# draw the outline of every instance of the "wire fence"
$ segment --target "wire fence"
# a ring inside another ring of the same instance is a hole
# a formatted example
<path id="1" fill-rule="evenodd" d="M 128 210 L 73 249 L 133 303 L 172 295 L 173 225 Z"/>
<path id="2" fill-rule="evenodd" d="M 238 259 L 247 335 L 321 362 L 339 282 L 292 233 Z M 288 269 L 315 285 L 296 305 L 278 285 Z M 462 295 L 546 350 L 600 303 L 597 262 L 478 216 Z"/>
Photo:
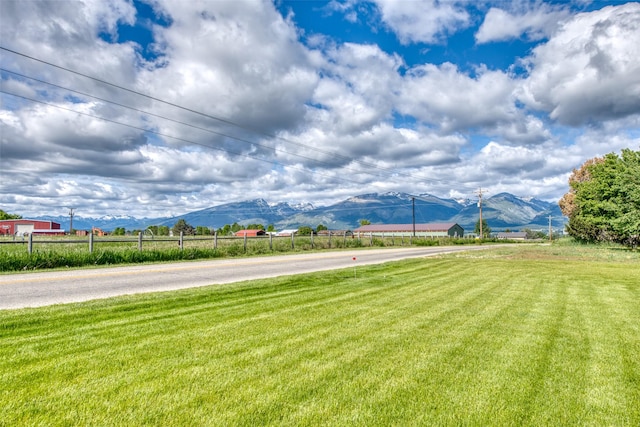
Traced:
<path id="1" fill-rule="evenodd" d="M 141 233 L 137 236 L 111 236 L 99 237 L 92 234 L 85 236 L 40 236 L 36 234 L 0 238 L 0 247 L 13 250 L 26 251 L 30 254 L 37 250 L 68 251 L 87 251 L 91 253 L 97 250 L 158 250 L 195 248 L 200 249 L 224 249 L 228 252 L 280 252 L 294 250 L 342 248 L 376 246 L 396 246 L 413 245 L 415 241 L 426 237 L 402 234 L 386 233 L 375 233 L 357 234 L 343 233 L 329 233 L 321 235 L 299 235 L 279 236 L 272 234 L 261 236 L 220 236 L 216 234 L 209 236 L 186 236 L 182 234 L 176 237 L 160 236 L 152 236 Z"/>

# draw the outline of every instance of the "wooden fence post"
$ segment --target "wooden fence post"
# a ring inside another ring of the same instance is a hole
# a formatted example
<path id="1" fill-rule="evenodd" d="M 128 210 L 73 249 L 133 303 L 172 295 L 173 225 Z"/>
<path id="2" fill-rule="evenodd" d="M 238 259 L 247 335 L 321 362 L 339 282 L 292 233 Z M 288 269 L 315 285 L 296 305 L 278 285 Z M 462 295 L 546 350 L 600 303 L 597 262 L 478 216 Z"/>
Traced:
<path id="1" fill-rule="evenodd" d="M 214 249 L 218 250 L 217 249 L 218 245 L 217 238 L 218 238 L 217 231 L 215 231 L 214 234 Z"/>
<path id="2" fill-rule="evenodd" d="M 180 232 L 179 241 L 179 245 L 181 252 L 184 248 L 184 232 L 182 231 Z"/>
<path id="3" fill-rule="evenodd" d="M 294 234 L 296 233 L 292 232 L 291 235 L 291 248 L 294 249 L 295 249 L 294 238 Z"/>
<path id="4" fill-rule="evenodd" d="M 247 251 L 247 233 L 244 233 L 243 245 L 243 249 L 246 254 Z"/>
<path id="5" fill-rule="evenodd" d="M 138 250 L 141 251 L 143 250 L 142 243 L 143 233 L 141 232 L 139 232 L 138 237 Z"/>
<path id="6" fill-rule="evenodd" d="M 33 251 L 33 233 L 29 233 L 28 236 L 28 254 L 30 254 L 31 255 Z"/>
<path id="7" fill-rule="evenodd" d="M 89 253 L 93 253 L 94 245 L 94 236 L 92 231 L 90 234 L 89 232 Z"/>
<path id="8" fill-rule="evenodd" d="M 272 252 L 273 249 L 273 233 L 270 232 L 269 235 L 269 247 Z"/>

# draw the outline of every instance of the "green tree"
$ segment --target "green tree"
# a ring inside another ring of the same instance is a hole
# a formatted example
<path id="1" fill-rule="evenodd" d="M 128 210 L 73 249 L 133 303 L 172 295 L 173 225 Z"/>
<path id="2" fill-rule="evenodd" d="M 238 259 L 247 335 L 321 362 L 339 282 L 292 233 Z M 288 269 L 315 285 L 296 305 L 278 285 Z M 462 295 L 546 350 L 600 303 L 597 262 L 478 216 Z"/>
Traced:
<path id="1" fill-rule="evenodd" d="M 273 224 L 269 224 L 266 231 L 269 232 L 275 232 L 276 230 L 274 225 Z"/>
<path id="2" fill-rule="evenodd" d="M 10 214 L 2 210 L 0 210 L 0 220 L 20 219 L 22 218 L 22 216 L 15 214 Z"/>
<path id="3" fill-rule="evenodd" d="M 311 235 L 313 232 L 312 228 L 308 226 L 303 226 L 298 229 L 298 235 Z"/>
<path id="4" fill-rule="evenodd" d="M 246 229 L 251 230 L 265 230 L 264 225 L 260 224 L 248 224 L 246 227 Z"/>
<path id="5" fill-rule="evenodd" d="M 371 225 L 371 222 L 369 220 L 365 219 L 360 219 L 359 222 L 360 226 Z"/>
<path id="6" fill-rule="evenodd" d="M 327 230 L 328 228 L 322 224 L 320 224 L 316 227 L 316 231 L 320 231 Z"/>
<path id="7" fill-rule="evenodd" d="M 163 236 L 169 236 L 170 234 L 170 230 L 168 226 L 164 225 L 158 227 L 158 235 Z"/>
<path id="8" fill-rule="evenodd" d="M 151 234 L 155 236 L 159 235 L 159 227 L 155 225 L 152 225 L 147 227 L 147 230 L 151 232 Z"/>
<path id="9" fill-rule="evenodd" d="M 244 227 L 236 222 L 235 222 L 231 225 L 230 229 L 232 233 L 235 233 L 239 231 L 244 229 Z"/>
<path id="10" fill-rule="evenodd" d="M 224 236 L 232 234 L 231 230 L 231 226 L 229 224 L 225 224 L 225 225 L 217 230 L 217 234 L 221 236 Z"/>
<path id="11" fill-rule="evenodd" d="M 173 229 L 174 236 L 175 235 L 179 235 L 181 231 L 184 235 L 192 235 L 196 232 L 195 231 L 194 227 L 190 225 L 184 219 L 180 219 L 174 224 Z"/>
<path id="12" fill-rule="evenodd" d="M 126 231 L 124 227 L 116 227 L 112 232 L 113 235 L 120 236 L 124 236 L 126 233 Z"/>
<path id="13" fill-rule="evenodd" d="M 590 159 L 581 168 L 574 171 L 569 180 L 570 191 L 559 202 L 562 212 L 570 218 L 566 230 L 573 237 L 584 242 L 594 242 L 598 241 L 619 243 L 635 249 L 640 243 L 640 152 L 624 149 L 620 156 L 614 153 L 607 154 L 602 158 Z"/>
<path id="14" fill-rule="evenodd" d="M 535 231 L 528 228 L 526 228 L 522 230 L 526 233 L 527 239 L 544 239 L 548 238 L 547 233 L 546 233 L 542 231 Z"/>
<path id="15" fill-rule="evenodd" d="M 485 218 L 482 221 L 482 232 L 483 238 L 489 236 L 491 232 L 491 228 L 489 227 L 487 222 Z M 474 233 L 480 235 L 480 220 L 476 221 L 474 229 Z"/>
<path id="16" fill-rule="evenodd" d="M 211 232 L 209 228 L 204 226 L 197 226 L 196 229 L 196 235 L 200 235 L 202 236 L 211 234 Z"/>

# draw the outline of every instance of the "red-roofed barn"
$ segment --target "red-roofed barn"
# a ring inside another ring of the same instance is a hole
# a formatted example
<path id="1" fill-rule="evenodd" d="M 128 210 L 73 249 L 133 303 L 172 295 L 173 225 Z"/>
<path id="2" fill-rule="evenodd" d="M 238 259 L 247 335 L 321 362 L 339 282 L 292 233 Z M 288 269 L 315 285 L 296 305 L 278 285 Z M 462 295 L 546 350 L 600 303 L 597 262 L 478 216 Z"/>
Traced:
<path id="1" fill-rule="evenodd" d="M 12 219 L 10 220 L 0 220 L 0 235 L 17 235 L 21 236 L 30 234 L 43 235 L 64 235 L 65 231 L 61 227 L 59 223 L 49 221 L 22 219 Z"/>
<path id="2" fill-rule="evenodd" d="M 241 237 L 246 237 L 244 236 L 251 237 L 255 237 L 265 235 L 265 231 L 261 229 L 248 229 L 246 230 L 240 230 L 234 234 L 236 235 L 234 236 Z"/>

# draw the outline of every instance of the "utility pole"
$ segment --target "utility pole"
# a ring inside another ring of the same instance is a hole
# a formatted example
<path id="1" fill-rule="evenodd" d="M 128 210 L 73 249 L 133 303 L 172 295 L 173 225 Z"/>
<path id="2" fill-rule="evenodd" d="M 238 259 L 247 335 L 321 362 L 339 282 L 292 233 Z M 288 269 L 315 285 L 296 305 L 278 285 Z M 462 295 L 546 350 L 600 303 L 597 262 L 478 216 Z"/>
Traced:
<path id="1" fill-rule="evenodd" d="M 415 232 L 416 234 L 415 225 L 415 197 L 412 197 L 412 216 L 413 232 L 413 236 L 415 239 Z"/>
<path id="2" fill-rule="evenodd" d="M 478 200 L 479 216 L 479 220 L 480 240 L 484 239 L 483 238 L 483 230 L 482 209 L 482 188 L 479 188 L 478 192 L 477 193 L 479 198 Z"/>
<path id="3" fill-rule="evenodd" d="M 70 221 L 70 225 L 69 234 L 72 235 L 73 229 L 73 223 L 74 209 L 72 208 L 71 207 L 69 211 Z"/>

